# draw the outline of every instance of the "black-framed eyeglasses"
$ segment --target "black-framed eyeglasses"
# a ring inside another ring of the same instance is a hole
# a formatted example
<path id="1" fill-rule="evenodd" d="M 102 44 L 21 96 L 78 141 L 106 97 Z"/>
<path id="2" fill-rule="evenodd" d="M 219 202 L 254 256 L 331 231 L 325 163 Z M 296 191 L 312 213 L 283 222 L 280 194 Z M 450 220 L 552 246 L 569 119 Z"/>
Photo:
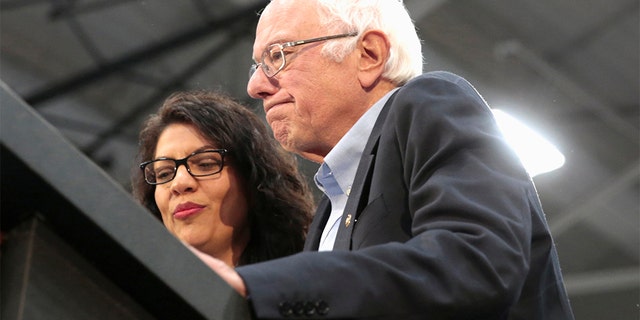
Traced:
<path id="1" fill-rule="evenodd" d="M 195 152 L 182 159 L 160 158 L 144 162 L 139 165 L 143 172 L 144 178 L 147 183 L 151 185 L 155 185 L 167 183 L 175 178 L 177 170 L 180 165 L 184 165 L 191 176 L 196 177 L 200 177 L 212 175 L 221 172 L 224 166 L 224 159 L 225 155 L 228 151 L 225 149 L 212 149 Z"/>
<path id="2" fill-rule="evenodd" d="M 359 34 L 356 32 L 355 32 L 341 34 L 321 37 L 303 40 L 293 41 L 282 43 L 277 43 L 269 45 L 263 52 L 259 63 L 252 64 L 249 74 L 249 78 L 252 77 L 259 67 L 263 70 L 266 76 L 270 78 L 274 76 L 284 68 L 287 62 L 284 50 L 286 48 L 317 42 L 341 38 L 348 37 L 353 37 Z"/>

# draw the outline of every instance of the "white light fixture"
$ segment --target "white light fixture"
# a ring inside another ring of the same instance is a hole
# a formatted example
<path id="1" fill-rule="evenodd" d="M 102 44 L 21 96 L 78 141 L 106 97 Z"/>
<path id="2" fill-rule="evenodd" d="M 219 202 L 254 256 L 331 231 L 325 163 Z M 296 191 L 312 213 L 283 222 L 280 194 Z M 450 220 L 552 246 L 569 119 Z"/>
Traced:
<path id="1" fill-rule="evenodd" d="M 492 110 L 499 127 L 502 131 L 508 144 L 512 147 L 522 162 L 525 168 L 532 177 L 537 175 L 555 170 L 563 166 L 565 162 L 565 157 L 556 147 L 540 135 L 513 117 L 501 110 L 497 109 Z"/>

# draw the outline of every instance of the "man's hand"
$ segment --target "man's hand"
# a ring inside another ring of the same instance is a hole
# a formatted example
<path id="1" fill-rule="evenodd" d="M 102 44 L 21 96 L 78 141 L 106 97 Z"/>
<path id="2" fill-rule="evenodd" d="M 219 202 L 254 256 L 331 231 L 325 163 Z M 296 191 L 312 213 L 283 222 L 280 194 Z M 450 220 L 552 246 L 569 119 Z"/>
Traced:
<path id="1" fill-rule="evenodd" d="M 191 246 L 187 246 L 189 249 L 224 280 L 243 297 L 247 297 L 246 287 L 242 279 L 236 271 L 232 268 L 222 261 L 199 251 Z"/>

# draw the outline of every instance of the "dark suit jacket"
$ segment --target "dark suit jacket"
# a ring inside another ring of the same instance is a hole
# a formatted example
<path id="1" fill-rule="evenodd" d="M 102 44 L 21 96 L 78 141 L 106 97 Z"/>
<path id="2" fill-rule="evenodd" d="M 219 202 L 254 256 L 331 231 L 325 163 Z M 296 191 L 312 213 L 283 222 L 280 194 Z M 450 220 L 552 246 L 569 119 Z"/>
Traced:
<path id="1" fill-rule="evenodd" d="M 450 73 L 436 72 L 422 75 L 399 89 L 389 100 L 379 116 L 361 159 L 341 223 L 333 252 L 309 252 L 317 249 L 319 238 L 330 210 L 330 204 L 326 197 L 321 201 L 310 229 L 304 252 L 285 258 L 237 268 L 247 286 L 254 311 L 258 317 L 269 318 L 437 319 L 573 319 L 572 313 L 564 287 L 557 256 L 534 185 L 514 153 L 506 145 L 484 100 L 467 81 Z"/>

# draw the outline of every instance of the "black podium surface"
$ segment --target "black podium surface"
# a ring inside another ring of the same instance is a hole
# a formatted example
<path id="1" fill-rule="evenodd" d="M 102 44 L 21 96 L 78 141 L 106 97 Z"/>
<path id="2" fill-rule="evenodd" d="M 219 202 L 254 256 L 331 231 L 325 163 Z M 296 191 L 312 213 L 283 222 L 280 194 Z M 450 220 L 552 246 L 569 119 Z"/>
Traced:
<path id="1" fill-rule="evenodd" d="M 163 225 L 141 206 L 100 168 L 78 150 L 4 84 L 0 81 L 0 180 L 1 184 L 0 207 L 2 234 L 1 250 L 1 319 L 250 319 L 246 301 L 165 230 Z"/>

